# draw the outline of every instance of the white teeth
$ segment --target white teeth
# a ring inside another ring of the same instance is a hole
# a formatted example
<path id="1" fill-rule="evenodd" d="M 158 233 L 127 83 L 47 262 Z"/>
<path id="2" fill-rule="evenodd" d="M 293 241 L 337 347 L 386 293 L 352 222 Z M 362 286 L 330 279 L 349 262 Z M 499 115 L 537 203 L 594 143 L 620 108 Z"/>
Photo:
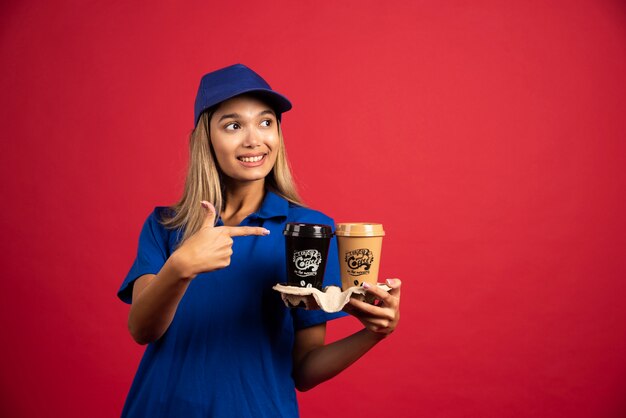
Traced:
<path id="1" fill-rule="evenodd" d="M 244 162 L 257 162 L 261 160 L 265 156 L 261 155 L 260 156 L 250 157 L 240 157 L 239 159 Z"/>

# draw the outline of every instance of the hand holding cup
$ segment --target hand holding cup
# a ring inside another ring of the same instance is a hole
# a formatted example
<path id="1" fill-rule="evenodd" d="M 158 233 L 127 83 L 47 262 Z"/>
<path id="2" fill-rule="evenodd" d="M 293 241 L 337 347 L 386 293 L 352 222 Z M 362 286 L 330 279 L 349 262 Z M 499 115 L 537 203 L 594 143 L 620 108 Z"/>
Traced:
<path id="1" fill-rule="evenodd" d="M 388 292 L 377 286 L 372 286 L 366 282 L 363 285 L 367 292 L 375 297 L 378 303 L 373 305 L 357 299 L 352 298 L 344 308 L 344 311 L 356 317 L 365 327 L 370 332 L 378 339 L 383 339 L 392 333 L 396 328 L 400 318 L 400 313 L 399 309 L 400 305 L 401 280 L 397 279 L 389 279 L 385 282 L 392 289 Z"/>

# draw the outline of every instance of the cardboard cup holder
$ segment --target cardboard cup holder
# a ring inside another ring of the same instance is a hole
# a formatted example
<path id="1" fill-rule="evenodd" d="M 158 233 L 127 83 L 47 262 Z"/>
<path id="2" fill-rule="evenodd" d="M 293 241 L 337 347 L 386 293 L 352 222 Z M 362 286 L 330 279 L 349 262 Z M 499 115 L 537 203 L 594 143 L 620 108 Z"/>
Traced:
<path id="1" fill-rule="evenodd" d="M 351 287 L 343 292 L 339 286 L 329 286 L 321 290 L 311 287 L 290 286 L 283 284 L 277 284 L 272 288 L 279 292 L 283 301 L 287 307 L 293 308 L 295 307 L 310 310 L 321 309 L 329 313 L 340 312 L 349 301 L 353 297 L 371 304 L 376 300 L 374 296 L 366 292 L 364 288 L 360 286 Z M 378 287 L 388 292 L 391 288 L 385 284 L 377 283 Z"/>

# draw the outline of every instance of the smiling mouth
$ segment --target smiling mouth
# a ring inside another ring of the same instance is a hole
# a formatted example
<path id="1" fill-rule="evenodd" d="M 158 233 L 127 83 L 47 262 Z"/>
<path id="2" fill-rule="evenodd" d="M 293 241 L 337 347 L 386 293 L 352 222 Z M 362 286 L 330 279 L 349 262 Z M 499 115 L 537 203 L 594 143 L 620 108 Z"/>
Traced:
<path id="1" fill-rule="evenodd" d="M 266 157 L 267 154 L 261 154 L 263 155 L 251 156 L 243 156 L 237 157 L 238 160 L 243 162 L 246 163 L 253 163 L 258 162 L 262 160 Z"/>

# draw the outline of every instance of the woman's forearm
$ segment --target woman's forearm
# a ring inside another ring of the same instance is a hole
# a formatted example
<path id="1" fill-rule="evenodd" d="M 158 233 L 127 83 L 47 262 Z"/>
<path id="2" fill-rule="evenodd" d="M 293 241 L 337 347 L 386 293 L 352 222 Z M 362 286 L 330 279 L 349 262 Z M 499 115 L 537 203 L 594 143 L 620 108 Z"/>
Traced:
<path id="1" fill-rule="evenodd" d="M 296 366 L 294 370 L 294 379 L 296 384 L 296 388 L 301 391 L 306 391 L 335 376 L 348 367 L 361 357 L 380 341 L 385 337 L 374 333 L 364 329 L 342 339 L 327 345 L 320 346 L 310 351 Z"/>
<path id="2" fill-rule="evenodd" d="M 147 277 L 147 283 L 135 283 L 135 286 L 142 286 L 142 289 L 133 289 L 133 300 L 129 315 L 128 324 L 129 330 L 134 340 L 140 344 L 146 344 L 157 340 L 163 335 L 171 323 L 178 305 L 190 283 L 191 279 L 181 277 L 180 270 L 176 266 L 176 261 L 171 256 L 156 276 Z"/>

